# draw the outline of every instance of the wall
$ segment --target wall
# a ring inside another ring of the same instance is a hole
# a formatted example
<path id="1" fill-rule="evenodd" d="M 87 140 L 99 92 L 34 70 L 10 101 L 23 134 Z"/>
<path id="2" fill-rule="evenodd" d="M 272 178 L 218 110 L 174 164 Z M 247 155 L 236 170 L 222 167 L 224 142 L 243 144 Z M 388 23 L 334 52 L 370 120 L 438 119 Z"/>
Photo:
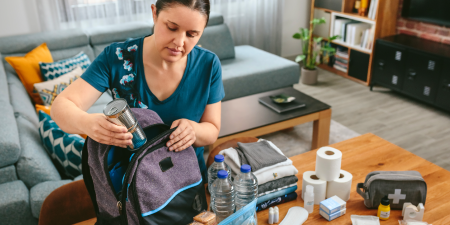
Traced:
<path id="1" fill-rule="evenodd" d="M 301 44 L 299 40 L 292 38 L 293 34 L 299 31 L 299 28 L 304 27 L 309 27 L 310 14 L 311 6 L 311 0 L 284 0 L 283 14 L 282 23 L 282 42 L 281 57 L 287 57 L 294 56 L 302 53 Z"/>
<path id="2" fill-rule="evenodd" d="M 4 36 L 17 35 L 22 34 L 39 32 L 40 30 L 39 19 L 37 11 L 36 4 L 35 0 L 0 0 L 0 37 Z"/>
<path id="3" fill-rule="evenodd" d="M 401 33 L 420 37 L 426 39 L 447 44 L 450 44 L 450 28 L 442 26 L 421 22 L 410 20 L 401 17 L 402 6 L 403 4 L 403 0 L 400 0 L 400 3 L 397 24 L 397 33 Z"/>

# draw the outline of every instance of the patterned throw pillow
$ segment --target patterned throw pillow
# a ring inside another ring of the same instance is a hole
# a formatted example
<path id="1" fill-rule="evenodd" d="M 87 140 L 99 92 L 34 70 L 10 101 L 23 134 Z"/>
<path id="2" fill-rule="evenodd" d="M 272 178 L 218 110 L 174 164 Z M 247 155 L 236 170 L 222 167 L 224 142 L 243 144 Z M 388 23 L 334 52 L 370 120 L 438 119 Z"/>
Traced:
<path id="1" fill-rule="evenodd" d="M 39 63 L 40 69 L 42 76 L 43 80 L 46 81 L 55 79 L 71 71 L 77 67 L 81 67 L 84 72 L 86 69 L 91 63 L 88 57 L 84 52 L 81 52 L 75 56 L 71 58 L 62 60 L 52 63 Z"/>
<path id="2" fill-rule="evenodd" d="M 85 140 L 76 134 L 70 134 L 66 133 L 60 129 L 58 125 L 51 119 L 51 117 L 42 111 L 39 111 L 39 118 L 40 122 L 39 127 L 39 131 L 41 138 L 43 144 L 48 153 L 55 163 L 57 163 L 56 167 L 63 168 L 64 173 L 71 178 L 74 178 L 82 174 L 81 164 L 82 166 L 82 160 L 81 156 L 82 150 Z"/>
<path id="3" fill-rule="evenodd" d="M 66 88 L 78 78 L 82 75 L 83 71 L 82 71 L 81 67 L 76 67 L 74 70 L 55 79 L 44 82 L 34 84 L 34 87 L 39 94 L 45 106 L 51 106 L 51 105 L 56 97 L 58 95 Z"/>

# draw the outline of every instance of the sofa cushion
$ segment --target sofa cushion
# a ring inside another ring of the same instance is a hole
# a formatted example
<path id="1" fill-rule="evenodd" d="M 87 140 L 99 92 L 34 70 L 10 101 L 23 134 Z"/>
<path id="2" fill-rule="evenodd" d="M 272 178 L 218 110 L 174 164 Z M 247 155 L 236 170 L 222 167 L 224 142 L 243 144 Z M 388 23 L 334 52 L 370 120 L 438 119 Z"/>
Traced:
<path id="1" fill-rule="evenodd" d="M 210 26 L 219 25 L 224 23 L 224 19 L 222 15 L 220 13 L 216 12 L 210 12 L 209 19 L 207 26 Z"/>
<path id="2" fill-rule="evenodd" d="M 54 61 L 64 60 L 65 59 L 70 58 L 81 52 L 85 53 L 89 58 L 90 61 L 92 62 L 95 58 L 93 50 L 91 46 L 89 45 L 85 45 L 83 46 L 76 47 L 72 48 L 64 49 L 51 50 L 51 51 Z"/>
<path id="3" fill-rule="evenodd" d="M 104 92 L 97 101 L 93 104 L 89 110 L 86 111 L 89 113 L 103 113 L 103 110 L 107 103 L 108 103 L 113 100 L 113 99 L 109 92 L 107 91 L 108 92 Z"/>
<path id="4" fill-rule="evenodd" d="M 1 184 L 17 180 L 17 176 L 15 166 L 13 165 L 11 165 L 6 167 L 0 168 L 0 184 Z"/>
<path id="5" fill-rule="evenodd" d="M 152 33 L 153 24 L 149 22 L 130 22 L 121 24 L 106 26 L 97 27 L 86 31 L 89 35 L 90 43 L 93 46 L 100 44 L 111 43 L 116 42 L 120 42 L 124 41 L 129 38 L 135 38 L 145 36 L 153 34 Z"/>
<path id="6" fill-rule="evenodd" d="M 34 110 L 34 106 L 23 85 L 17 76 L 7 72 L 7 76 L 8 80 L 10 96 L 10 101 L 16 116 L 20 115 L 28 120 L 33 123 L 37 130 L 37 128 L 39 123 L 38 118 Z"/>
<path id="7" fill-rule="evenodd" d="M 80 175 L 75 178 L 74 177 L 74 181 L 81 180 L 83 179 L 83 175 Z"/>
<path id="8" fill-rule="evenodd" d="M 51 63 L 42 63 L 44 62 L 39 63 L 39 65 L 42 77 L 44 81 L 47 81 L 52 80 L 58 78 L 58 77 L 70 72 L 78 67 L 79 67 L 83 70 L 87 70 L 86 69 L 91 63 L 90 59 L 88 57 L 84 52 L 81 52 L 76 55 L 70 58 L 65 59 L 61 60 Z"/>
<path id="9" fill-rule="evenodd" d="M 218 56 L 220 60 L 230 59 L 235 57 L 235 52 L 233 40 L 230 32 L 227 25 L 223 24 L 219 25 L 206 27 L 198 43 L 201 47 L 209 50 L 213 52 Z"/>
<path id="10" fill-rule="evenodd" d="M 16 119 L 20 135 L 19 137 L 22 150 L 22 153 L 16 165 L 17 174 L 20 180 L 24 182 L 26 186 L 30 188 L 39 183 L 46 181 L 50 181 L 61 180 L 61 177 L 43 146 L 39 134 L 38 128 L 33 124 L 19 115 Z"/>
<path id="11" fill-rule="evenodd" d="M 281 88 L 291 86 L 299 82 L 300 73 L 298 64 L 283 58 L 253 47 L 244 45 L 235 47 L 236 53 L 236 58 L 221 61 L 222 67 L 222 77 L 226 95 L 223 101 L 245 96 Z"/>
<path id="12" fill-rule="evenodd" d="M 29 192 L 27 188 L 22 181 L 18 180 L 8 183 L 0 184 L 0 219 L 2 225 L 33 224 L 38 224 L 38 220 L 32 216 L 30 204 L 30 198 Z"/>
<path id="13" fill-rule="evenodd" d="M 108 46 L 112 43 L 108 43 L 106 44 L 100 44 L 93 46 L 94 53 L 96 57 Z"/>
<path id="14" fill-rule="evenodd" d="M 40 110 L 39 115 L 40 125 L 39 130 L 40 136 L 44 147 L 53 160 L 57 165 L 57 167 L 62 168 L 66 176 L 72 179 L 81 174 L 81 154 L 85 140 L 77 134 L 69 134 L 61 130 L 57 124 L 52 120 L 50 116 Z"/>
<path id="15" fill-rule="evenodd" d="M 9 102 L 0 101 L 2 113 L 2 115 L 0 118 L 1 129 L 0 130 L 0 167 L 4 167 L 16 163 L 19 159 L 21 153 L 21 149 L 18 130 L 13 109 Z"/>
<path id="16" fill-rule="evenodd" d="M 30 202 L 32 215 L 36 218 L 39 218 L 41 207 L 46 197 L 52 192 L 56 189 L 62 186 L 71 182 L 73 181 L 71 180 L 61 180 L 59 181 L 49 181 L 40 183 L 31 188 L 30 193 Z"/>
<path id="17" fill-rule="evenodd" d="M 10 54 L 25 53 L 30 51 L 42 43 L 46 43 L 50 51 L 60 49 L 65 49 L 89 45 L 88 36 L 80 29 L 71 29 L 71 30 L 43 32 L 37 33 L 3 37 L 0 38 L 0 52 L 3 54 Z"/>
<path id="18" fill-rule="evenodd" d="M 14 69 L 16 73 L 25 87 L 28 93 L 32 98 L 34 102 L 38 104 L 42 104 L 41 100 L 38 93 L 34 92 L 33 85 L 34 83 L 38 83 L 43 81 L 39 67 L 40 62 L 50 63 L 54 61 L 51 54 L 45 43 L 44 43 L 34 49 L 23 56 L 13 56 L 5 57 L 5 59 Z"/>
<path id="19" fill-rule="evenodd" d="M 51 106 L 55 98 L 71 84 L 83 74 L 83 69 L 79 66 L 78 66 L 69 72 L 57 77 L 57 78 L 43 82 L 34 84 L 35 89 L 39 94 L 45 106 Z"/>

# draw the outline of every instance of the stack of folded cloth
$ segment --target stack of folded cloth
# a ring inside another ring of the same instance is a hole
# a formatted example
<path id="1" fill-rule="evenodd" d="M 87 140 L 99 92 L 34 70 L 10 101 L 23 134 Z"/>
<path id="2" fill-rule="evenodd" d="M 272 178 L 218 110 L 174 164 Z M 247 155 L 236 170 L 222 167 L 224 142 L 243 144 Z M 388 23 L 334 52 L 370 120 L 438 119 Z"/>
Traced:
<path id="1" fill-rule="evenodd" d="M 276 205 L 296 199 L 297 197 L 296 191 L 298 178 L 296 176 L 298 170 L 292 165 L 292 161 L 285 156 L 278 147 L 271 142 L 266 140 L 261 139 L 257 142 L 251 143 L 238 143 L 238 148 L 230 148 L 223 150 L 219 153 L 225 156 L 225 162 L 230 168 L 233 176 L 239 173 L 241 165 L 248 164 L 251 166 L 252 172 L 256 177 L 258 181 L 258 190 L 257 211 L 259 211 L 270 207 Z"/>

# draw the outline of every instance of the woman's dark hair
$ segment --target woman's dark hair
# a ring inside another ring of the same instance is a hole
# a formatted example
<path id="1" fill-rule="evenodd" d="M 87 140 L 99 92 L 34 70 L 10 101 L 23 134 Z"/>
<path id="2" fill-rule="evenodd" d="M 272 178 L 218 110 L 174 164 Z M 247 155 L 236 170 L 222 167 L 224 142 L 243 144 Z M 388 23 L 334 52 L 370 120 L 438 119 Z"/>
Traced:
<path id="1" fill-rule="evenodd" d="M 193 10 L 199 11 L 201 13 L 207 16 L 207 23 L 208 23 L 210 11 L 210 1 L 208 0 L 157 0 L 155 4 L 156 8 L 156 15 L 158 16 L 161 11 L 167 8 L 173 7 L 173 6 L 177 4 L 185 6 Z"/>

